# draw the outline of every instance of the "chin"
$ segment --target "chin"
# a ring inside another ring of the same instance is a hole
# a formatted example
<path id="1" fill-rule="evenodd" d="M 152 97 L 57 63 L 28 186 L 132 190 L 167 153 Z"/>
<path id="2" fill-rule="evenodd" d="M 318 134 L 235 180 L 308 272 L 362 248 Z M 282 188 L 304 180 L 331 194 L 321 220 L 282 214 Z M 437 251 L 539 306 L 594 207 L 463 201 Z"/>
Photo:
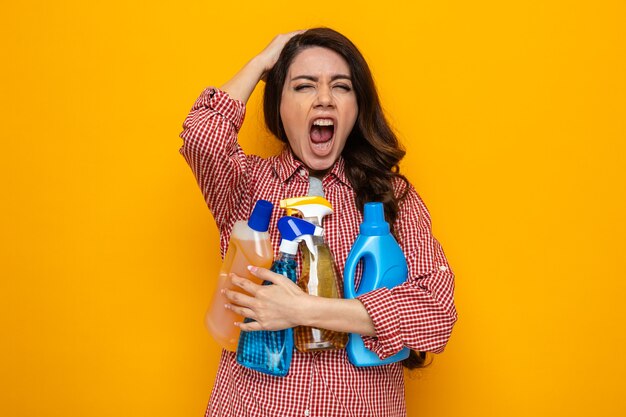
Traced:
<path id="1" fill-rule="evenodd" d="M 319 162 L 311 164 L 306 164 L 311 174 L 318 176 L 324 174 L 331 169 L 334 163 L 334 161 L 330 162 Z"/>

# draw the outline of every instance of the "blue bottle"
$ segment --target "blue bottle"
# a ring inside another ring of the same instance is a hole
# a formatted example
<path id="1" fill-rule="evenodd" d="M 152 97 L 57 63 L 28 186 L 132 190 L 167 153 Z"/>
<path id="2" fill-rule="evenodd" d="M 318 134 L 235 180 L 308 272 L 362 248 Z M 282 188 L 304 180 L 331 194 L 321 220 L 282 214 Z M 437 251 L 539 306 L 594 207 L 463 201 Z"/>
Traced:
<path id="1" fill-rule="evenodd" d="M 278 331 L 241 331 L 237 351 L 237 362 L 241 365 L 253 370 L 275 376 L 284 376 L 288 374 L 294 347 L 293 329 L 290 328 Z M 295 259 L 300 241 L 305 240 L 310 245 L 310 235 L 321 236 L 324 230 L 306 221 L 298 218 L 286 216 L 281 218 L 278 222 L 278 228 L 281 234 L 280 253 L 269 270 L 285 276 L 295 282 L 297 281 L 297 263 Z M 272 285 L 272 282 L 265 281 L 262 285 Z M 244 322 L 251 322 L 249 318 Z"/>
<path id="2" fill-rule="evenodd" d="M 378 202 L 364 204 L 364 219 L 360 226 L 360 233 L 355 241 L 346 261 L 344 272 L 344 290 L 345 298 L 351 299 L 374 290 L 385 287 L 390 289 L 401 284 L 406 281 L 408 273 L 406 259 L 398 243 L 390 232 L 389 224 L 385 221 L 383 204 Z M 360 335 L 356 334 L 350 334 L 348 343 L 346 348 L 349 360 L 353 365 L 361 367 L 385 365 L 406 359 L 411 351 L 406 347 L 394 355 L 382 360 L 373 352 L 366 348 Z M 355 286 L 355 271 L 359 262 L 363 262 L 363 272 L 358 290 Z"/>

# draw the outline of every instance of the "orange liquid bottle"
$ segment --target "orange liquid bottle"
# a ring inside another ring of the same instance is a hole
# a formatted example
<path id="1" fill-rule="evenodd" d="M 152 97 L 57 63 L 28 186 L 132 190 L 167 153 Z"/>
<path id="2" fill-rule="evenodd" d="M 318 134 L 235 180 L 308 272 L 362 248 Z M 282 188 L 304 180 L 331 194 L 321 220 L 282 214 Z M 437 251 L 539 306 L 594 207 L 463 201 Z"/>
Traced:
<path id="1" fill-rule="evenodd" d="M 234 287 L 228 275 L 232 272 L 261 285 L 261 281 L 251 275 L 246 266 L 252 265 L 270 269 L 273 259 L 273 251 L 269 235 L 267 232 L 273 206 L 270 202 L 263 200 L 258 200 L 249 221 L 239 221 L 235 223 L 231 235 L 228 249 L 219 273 L 217 287 L 205 317 L 205 325 L 212 336 L 223 348 L 235 352 L 237 348 L 240 330 L 234 323 L 243 321 L 243 317 L 223 307 L 230 302 L 221 292 L 222 288 L 242 292 L 241 289 Z"/>

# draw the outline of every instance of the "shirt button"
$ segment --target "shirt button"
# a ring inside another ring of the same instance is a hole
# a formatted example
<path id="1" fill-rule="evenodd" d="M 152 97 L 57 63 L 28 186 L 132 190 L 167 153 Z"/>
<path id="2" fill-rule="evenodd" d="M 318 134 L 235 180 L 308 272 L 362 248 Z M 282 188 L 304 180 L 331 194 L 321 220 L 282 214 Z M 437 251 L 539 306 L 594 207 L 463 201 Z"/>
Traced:
<path id="1" fill-rule="evenodd" d="M 439 270 L 442 271 L 446 271 L 449 269 L 446 266 L 442 265 L 440 267 L 439 265 Z"/>
<path id="2" fill-rule="evenodd" d="M 304 412 L 304 416 L 308 417 L 310 414 L 310 412 L 307 408 Z"/>

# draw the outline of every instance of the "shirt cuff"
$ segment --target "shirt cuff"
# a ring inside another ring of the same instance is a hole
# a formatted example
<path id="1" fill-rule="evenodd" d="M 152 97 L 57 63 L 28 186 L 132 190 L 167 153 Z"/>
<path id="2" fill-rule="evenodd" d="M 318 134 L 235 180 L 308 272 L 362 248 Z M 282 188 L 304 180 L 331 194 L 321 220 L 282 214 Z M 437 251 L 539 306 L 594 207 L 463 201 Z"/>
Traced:
<path id="1" fill-rule="evenodd" d="M 401 335 L 400 318 L 392 292 L 386 288 L 380 288 L 357 297 L 364 306 L 372 321 L 376 332 L 376 336 L 362 336 L 365 347 L 378 355 L 380 359 L 384 359 L 398 352 L 404 347 Z"/>
<path id="2" fill-rule="evenodd" d="M 218 113 L 230 121 L 238 133 L 244 121 L 246 108 L 244 103 L 239 100 L 231 98 L 229 94 L 226 92 L 214 87 L 207 87 L 202 93 L 194 105 L 194 109 L 205 108 L 211 109 Z"/>

